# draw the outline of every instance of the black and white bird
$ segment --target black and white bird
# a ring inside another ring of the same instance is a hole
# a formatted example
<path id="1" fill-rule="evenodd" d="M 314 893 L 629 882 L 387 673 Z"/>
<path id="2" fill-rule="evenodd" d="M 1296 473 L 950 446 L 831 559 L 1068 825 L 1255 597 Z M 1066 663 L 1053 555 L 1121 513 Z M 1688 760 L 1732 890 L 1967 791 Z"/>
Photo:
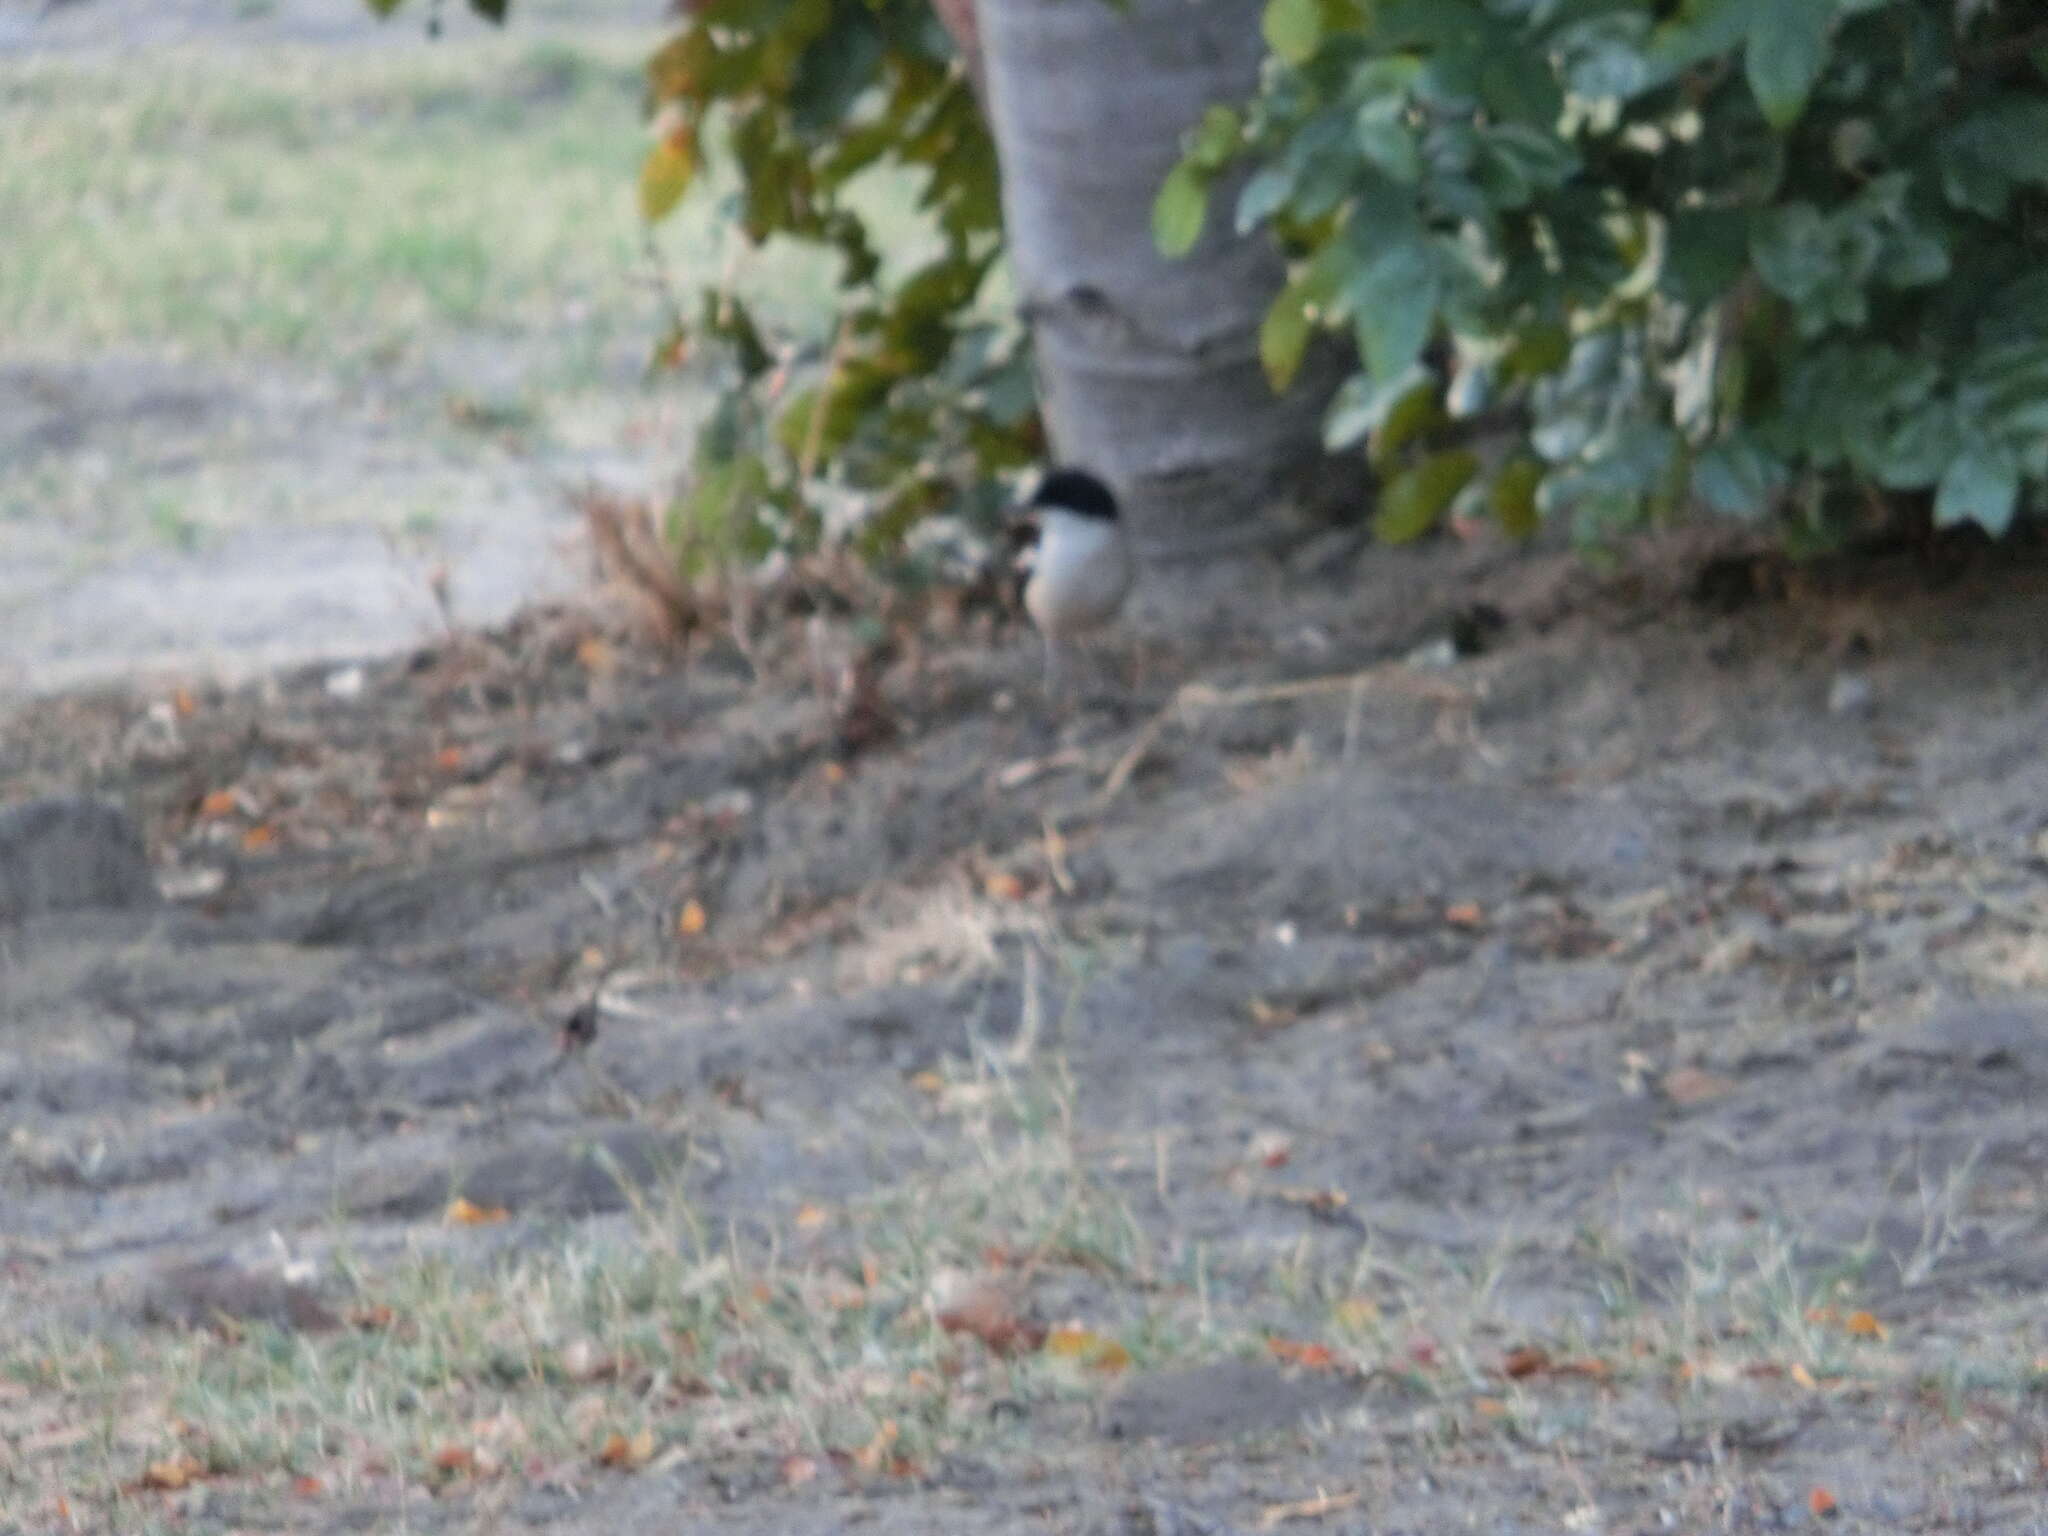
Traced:
<path id="1" fill-rule="evenodd" d="M 1108 623 L 1116 616 L 1130 587 L 1134 566 L 1115 496 L 1099 477 L 1083 469 L 1061 466 L 1046 473 L 1027 502 L 1013 514 L 1024 548 L 1017 558 L 1024 607 L 1041 634 L 1044 646 L 1047 694 L 1058 696 L 1073 640 Z"/>

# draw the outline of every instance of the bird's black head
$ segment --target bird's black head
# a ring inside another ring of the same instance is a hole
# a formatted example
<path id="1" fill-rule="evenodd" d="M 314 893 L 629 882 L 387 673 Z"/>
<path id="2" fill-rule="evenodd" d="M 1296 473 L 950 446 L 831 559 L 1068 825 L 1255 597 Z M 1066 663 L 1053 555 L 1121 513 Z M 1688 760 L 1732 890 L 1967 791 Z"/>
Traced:
<path id="1" fill-rule="evenodd" d="M 1031 508 L 1056 507 L 1081 516 L 1113 523 L 1118 517 L 1118 507 L 1115 496 L 1102 480 L 1086 470 L 1070 467 L 1059 467 L 1049 471 L 1038 485 L 1029 502 Z"/>

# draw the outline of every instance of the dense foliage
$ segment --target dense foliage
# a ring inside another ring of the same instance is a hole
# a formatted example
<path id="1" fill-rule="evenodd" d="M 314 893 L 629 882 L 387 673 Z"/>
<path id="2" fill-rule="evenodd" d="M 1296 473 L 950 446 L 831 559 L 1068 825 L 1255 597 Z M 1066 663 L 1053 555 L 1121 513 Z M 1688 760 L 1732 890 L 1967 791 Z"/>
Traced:
<path id="1" fill-rule="evenodd" d="M 1387 539 L 1416 537 L 1453 510 L 1526 532 L 1548 514 L 1594 542 L 1693 505 L 1777 524 L 1795 543 L 1818 544 L 1905 507 L 1998 533 L 2048 498 L 2048 22 L 2021 0 L 1266 0 L 1262 27 L 1271 57 L 1255 100 L 1211 108 L 1157 197 L 1153 232 L 1167 252 L 1190 248 L 1211 216 L 1275 232 L 1292 264 L 1261 335 L 1268 373 L 1285 383 L 1318 330 L 1348 336 L 1361 362 L 1325 423 L 1333 451 L 1361 449 L 1383 479 L 1376 524 Z M 990 473 L 1024 463 L 1040 449 L 1024 336 L 981 298 L 1002 246 L 994 156 L 965 71 L 927 0 L 690 0 L 648 74 L 655 141 L 642 174 L 643 213 L 658 221 L 696 184 L 707 134 L 727 144 L 740 176 L 731 211 L 749 241 L 793 237 L 838 253 L 844 317 L 832 347 L 806 357 L 774 344 L 726 288 L 698 294 L 656 356 L 714 358 L 726 384 L 675 523 L 685 549 L 801 549 L 842 527 L 871 553 L 893 552 L 923 511 L 987 500 Z M 848 190 L 865 171 L 912 171 L 935 253 L 906 273 L 881 262 Z"/>
<path id="2" fill-rule="evenodd" d="M 2038 5 L 2002 0 L 1268 0 L 1262 23 L 1272 58 L 1255 101 L 1210 112 L 1159 197 L 1154 229 L 1167 249 L 1193 242 L 1218 174 L 1245 161 L 1254 169 L 1227 213 L 1242 231 L 1271 225 L 1296 259 L 1262 334 L 1269 372 L 1284 380 L 1319 327 L 1348 332 L 1362 363 L 1326 421 L 1333 448 L 1363 443 L 1385 476 L 1377 524 L 1387 538 L 1414 537 L 1450 509 L 1490 509 L 1513 529 L 1555 512 L 1595 540 L 1695 501 L 1726 515 L 1776 519 L 1795 542 L 1826 539 L 1916 500 L 1942 525 L 1972 522 L 1995 534 L 2048 495 L 2048 26 Z M 1494 430 L 1494 453 L 1473 452 L 1471 420 Z"/>
<path id="3" fill-rule="evenodd" d="M 666 217 L 696 180 L 705 133 L 720 132 L 740 175 L 731 213 L 751 244 L 779 236 L 829 248 L 838 255 L 841 290 L 837 336 L 822 358 L 780 357 L 730 291 L 707 289 L 660 353 L 677 358 L 715 343 L 725 384 L 717 414 L 699 441 L 694 484 L 676 516 L 711 549 L 732 533 L 742 554 L 811 547 L 824 533 L 843 533 L 872 558 L 893 555 L 921 515 L 942 507 L 993 517 L 999 493 L 991 474 L 1028 463 L 1041 449 L 1028 357 L 1016 318 L 979 303 L 1003 247 L 995 154 L 955 45 L 926 0 L 712 0 L 697 6 L 649 64 L 650 104 L 657 138 L 641 174 L 642 211 L 651 222 Z M 848 193 L 862 175 L 881 167 L 915 174 L 927 257 L 906 271 L 886 264 Z"/>

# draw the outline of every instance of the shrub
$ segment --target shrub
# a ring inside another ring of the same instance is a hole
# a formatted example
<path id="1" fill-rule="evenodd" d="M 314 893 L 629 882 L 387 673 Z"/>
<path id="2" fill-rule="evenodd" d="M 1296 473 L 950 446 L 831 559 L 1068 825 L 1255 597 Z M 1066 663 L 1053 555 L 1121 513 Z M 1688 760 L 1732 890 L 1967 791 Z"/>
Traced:
<path id="1" fill-rule="evenodd" d="M 1291 280 L 1264 324 L 1262 353 L 1275 380 L 1286 379 L 1319 329 L 1347 333 L 1362 365 L 1330 408 L 1325 436 L 1338 449 L 1361 443 L 1386 478 L 1376 522 L 1387 539 L 1413 538 L 1450 511 L 1491 513 L 1516 532 L 1553 513 L 1591 541 L 1668 516 L 1689 504 L 1774 524 L 1795 544 L 1838 539 L 1874 514 L 1930 504 L 1934 522 L 2001 532 L 2048 493 L 2048 29 L 2037 6 L 2009 0 L 1268 0 L 1262 22 L 1272 57 L 1254 101 L 1210 112 L 1161 192 L 1154 225 L 1165 245 L 1193 241 L 1219 173 L 1244 163 L 1253 169 L 1229 213 L 1241 231 L 1269 225 L 1291 254 Z"/>

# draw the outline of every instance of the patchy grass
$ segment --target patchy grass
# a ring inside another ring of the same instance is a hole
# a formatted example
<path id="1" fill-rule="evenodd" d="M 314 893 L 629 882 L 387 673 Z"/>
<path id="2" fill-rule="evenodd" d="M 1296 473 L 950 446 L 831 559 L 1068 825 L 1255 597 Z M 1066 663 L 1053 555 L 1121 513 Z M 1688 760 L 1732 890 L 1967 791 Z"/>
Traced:
<path id="1" fill-rule="evenodd" d="M 524 1240 L 499 1260 L 476 1264 L 423 1248 L 375 1268 L 343 1256 L 337 1264 L 353 1296 L 346 1329 L 322 1336 L 255 1326 L 212 1332 L 16 1338 L 0 1357 L 0 1377 L 45 1406 L 0 1485 L 66 1496 L 73 1509 L 111 1509 L 159 1494 L 146 1484 L 229 1476 L 259 1487 L 353 1499 L 507 1477 L 571 1485 L 671 1457 L 782 1457 L 792 1481 L 834 1464 L 853 1474 L 913 1475 L 946 1451 L 1000 1437 L 1016 1419 L 990 1413 L 994 1401 L 1085 1395 L 1107 1374 L 1092 1340 L 1074 1351 L 989 1351 L 973 1327 L 946 1326 L 933 1288 L 968 1273 L 1019 1300 L 1039 1270 L 1079 1271 L 1146 1294 L 1144 1244 L 1127 1211 L 1077 1160 L 1065 1083 L 1045 1077 L 985 1077 L 947 1087 L 960 1118 L 924 1177 L 908 1179 L 842 1212 L 800 1207 L 785 1231 L 765 1243 L 704 1227 L 676 1181 L 633 1192 L 630 1236 Z M 1143 1325 L 1110 1365 L 1167 1358 L 1204 1340 L 1195 1327 Z"/>

